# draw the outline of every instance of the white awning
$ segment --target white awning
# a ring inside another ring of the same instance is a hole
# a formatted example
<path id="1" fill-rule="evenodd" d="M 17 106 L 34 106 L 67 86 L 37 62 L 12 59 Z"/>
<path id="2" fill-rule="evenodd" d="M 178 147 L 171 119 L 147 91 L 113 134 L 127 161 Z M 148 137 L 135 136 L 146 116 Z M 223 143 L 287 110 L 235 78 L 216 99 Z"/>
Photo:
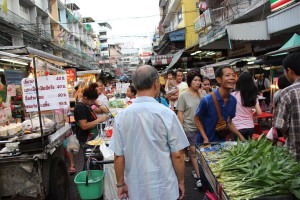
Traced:
<path id="1" fill-rule="evenodd" d="M 77 71 L 77 76 L 88 74 L 100 74 L 102 70 L 90 70 L 86 71 Z"/>
<path id="2" fill-rule="evenodd" d="M 164 71 L 167 71 L 175 65 L 180 58 L 184 51 L 184 49 L 180 50 L 174 54 L 174 55 L 171 62 L 170 63 Z"/>
<path id="3" fill-rule="evenodd" d="M 270 35 L 268 34 L 267 25 L 267 21 L 265 20 L 261 21 L 258 21 L 246 23 L 235 24 L 231 24 L 226 26 L 228 36 L 230 40 L 270 40 Z"/>

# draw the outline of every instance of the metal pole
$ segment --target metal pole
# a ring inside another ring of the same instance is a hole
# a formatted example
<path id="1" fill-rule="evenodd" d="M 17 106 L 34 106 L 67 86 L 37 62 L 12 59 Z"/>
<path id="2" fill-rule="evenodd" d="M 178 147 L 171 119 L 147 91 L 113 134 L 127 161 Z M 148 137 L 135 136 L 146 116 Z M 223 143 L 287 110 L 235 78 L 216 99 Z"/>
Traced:
<path id="1" fill-rule="evenodd" d="M 38 110 L 38 114 L 39 118 L 40 126 L 42 141 L 42 145 L 44 148 L 44 142 L 43 131 L 42 120 L 40 107 L 39 94 L 38 88 L 37 77 L 36 67 L 36 63 L 35 61 L 36 57 L 34 55 L 33 59 L 34 75 L 35 82 L 36 92 L 37 102 Z"/>

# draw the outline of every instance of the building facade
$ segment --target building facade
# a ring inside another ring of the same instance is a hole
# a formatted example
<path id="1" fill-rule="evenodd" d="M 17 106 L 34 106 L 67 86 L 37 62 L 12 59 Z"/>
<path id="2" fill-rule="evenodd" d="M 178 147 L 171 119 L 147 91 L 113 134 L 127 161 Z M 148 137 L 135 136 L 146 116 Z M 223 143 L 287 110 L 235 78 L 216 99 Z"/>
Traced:
<path id="1" fill-rule="evenodd" d="M 66 4 L 59 0 L 15 0 L 11 1 L 7 1 L 7 9 L 0 9 L 0 24 L 1 28 L 0 35 L 0 43 L 2 46 L 14 48 L 24 46 L 56 56 L 68 60 L 79 68 L 84 69 L 94 69 L 98 68 L 97 56 L 96 56 L 100 49 L 99 43 L 89 23 L 85 23 L 84 18 L 80 15 L 79 8 L 76 4 L 72 3 Z M 2 0 L 0 0 L 0 4 L 6 3 Z"/>

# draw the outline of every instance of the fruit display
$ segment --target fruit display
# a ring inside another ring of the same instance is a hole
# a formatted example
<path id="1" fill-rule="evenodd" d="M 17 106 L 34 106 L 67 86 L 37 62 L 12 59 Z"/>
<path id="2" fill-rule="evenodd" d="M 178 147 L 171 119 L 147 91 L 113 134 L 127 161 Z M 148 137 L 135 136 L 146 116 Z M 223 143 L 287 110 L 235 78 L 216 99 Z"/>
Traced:
<path id="1" fill-rule="evenodd" d="M 123 108 L 125 104 L 123 100 L 111 100 L 113 101 L 109 101 L 109 107 L 112 108 Z"/>
<path id="2" fill-rule="evenodd" d="M 90 146 L 98 146 L 104 143 L 104 140 L 101 138 L 97 138 L 99 139 L 92 140 L 87 142 L 86 144 Z"/>
<path id="3" fill-rule="evenodd" d="M 242 143 L 238 141 L 236 146 L 232 146 L 231 148 L 223 149 L 213 154 L 205 156 L 205 159 L 210 161 L 210 167 L 213 173 L 218 179 L 227 195 L 232 199 L 252 199 L 264 196 L 274 196 L 294 194 L 298 198 L 300 199 L 300 163 L 295 160 L 286 148 L 273 146 L 266 138 L 260 137 L 257 141 L 253 140 Z"/>

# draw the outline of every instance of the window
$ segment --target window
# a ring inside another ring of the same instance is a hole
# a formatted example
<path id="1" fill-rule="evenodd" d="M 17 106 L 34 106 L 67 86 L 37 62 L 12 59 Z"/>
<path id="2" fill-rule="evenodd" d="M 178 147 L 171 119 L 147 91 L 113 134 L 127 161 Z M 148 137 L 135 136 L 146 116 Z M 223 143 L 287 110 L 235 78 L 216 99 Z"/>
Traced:
<path id="1" fill-rule="evenodd" d="M 28 14 L 29 12 L 28 7 L 24 6 L 25 5 L 20 4 L 20 10 L 24 13 Z"/>
<path id="2" fill-rule="evenodd" d="M 182 7 L 178 10 L 177 15 L 178 23 L 180 23 L 181 22 L 183 18 L 182 11 Z"/>

